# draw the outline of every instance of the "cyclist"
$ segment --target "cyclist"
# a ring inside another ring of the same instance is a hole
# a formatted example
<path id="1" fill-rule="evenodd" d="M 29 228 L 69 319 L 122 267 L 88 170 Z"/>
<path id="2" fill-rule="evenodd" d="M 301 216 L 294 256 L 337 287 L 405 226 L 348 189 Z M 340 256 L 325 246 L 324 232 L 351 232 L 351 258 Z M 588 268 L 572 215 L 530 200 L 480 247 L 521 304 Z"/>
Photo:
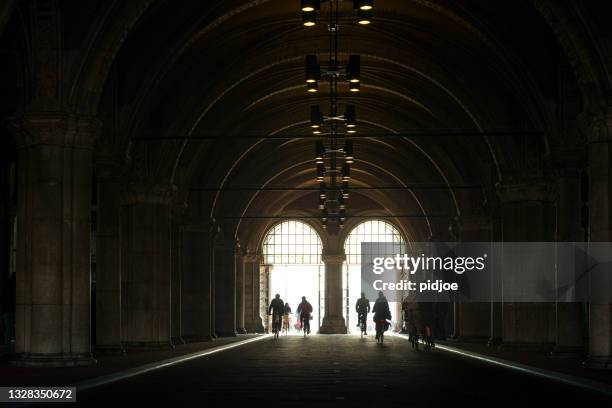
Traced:
<path id="1" fill-rule="evenodd" d="M 384 332 L 387 327 L 387 320 L 391 320 L 391 314 L 388 302 L 382 291 L 380 291 L 379 296 L 375 302 L 372 312 L 374 313 L 374 319 L 376 326 L 376 338 L 378 343 L 383 343 L 384 336 Z"/>
<path id="2" fill-rule="evenodd" d="M 419 350 L 419 336 L 416 325 L 412 320 L 409 324 L 409 339 L 411 343 L 413 349 Z"/>
<path id="3" fill-rule="evenodd" d="M 283 318 L 282 331 L 287 335 L 290 327 L 290 315 L 292 312 L 292 310 L 289 304 L 290 303 L 285 303 L 284 307 Z"/>
<path id="4" fill-rule="evenodd" d="M 358 322 L 357 326 L 361 328 L 361 332 L 365 335 L 367 335 L 367 328 L 366 323 L 367 315 L 370 311 L 370 302 L 366 297 L 364 292 L 361 293 L 361 298 L 358 299 L 356 303 L 356 311 L 358 315 Z"/>
<path id="5" fill-rule="evenodd" d="M 280 298 L 280 294 L 276 294 L 274 299 L 272 300 L 268 309 L 268 315 L 273 315 L 272 324 L 272 328 L 275 338 L 277 338 L 279 333 L 281 329 L 282 320 L 282 316 L 284 312 L 284 308 L 285 304 L 283 300 Z"/>
<path id="6" fill-rule="evenodd" d="M 305 334 L 310 334 L 310 323 L 311 315 L 313 308 L 311 304 L 307 301 L 305 296 L 302 296 L 302 301 L 299 305 L 296 312 L 300 317 L 300 321 Z"/>
<path id="7" fill-rule="evenodd" d="M 431 326 L 428 324 L 426 324 L 423 331 L 424 333 L 425 349 L 426 351 L 430 351 L 433 346 L 433 339 Z"/>

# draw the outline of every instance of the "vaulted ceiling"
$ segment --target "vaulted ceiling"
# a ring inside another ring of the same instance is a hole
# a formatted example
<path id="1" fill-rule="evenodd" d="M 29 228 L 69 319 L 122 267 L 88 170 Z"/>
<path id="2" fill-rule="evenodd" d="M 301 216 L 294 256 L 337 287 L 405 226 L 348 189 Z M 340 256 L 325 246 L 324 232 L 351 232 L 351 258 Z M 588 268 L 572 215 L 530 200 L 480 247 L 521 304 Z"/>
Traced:
<path id="1" fill-rule="evenodd" d="M 592 40 L 607 23 L 597 17 L 611 7 L 605 1 L 577 6 L 574 2 L 458 0 L 376 0 L 372 25 L 356 25 L 350 1 L 341 1 L 340 59 L 352 54 L 361 54 L 362 88 L 358 94 L 349 93 L 345 86 L 340 86 L 339 102 L 357 105 L 359 134 L 355 141 L 355 161 L 351 185 L 364 188 L 353 192 L 348 203 L 348 214 L 414 214 L 396 220 L 412 239 L 425 239 L 439 229 L 446 230 L 451 218 L 473 210 L 490 214 L 496 183 L 526 175 L 545 177 L 552 171 L 548 162 L 562 146 L 579 142 L 578 114 L 608 101 L 610 82 L 600 45 Z M 272 219 L 232 218 L 244 215 L 317 215 L 317 192 L 297 189 L 282 191 L 208 191 L 209 187 L 314 187 L 314 141 L 308 126 L 310 104 L 321 104 L 325 112 L 329 95 L 324 86 L 315 96 L 304 92 L 304 55 L 315 53 L 324 56 L 328 49 L 328 33 L 324 19 L 326 4 L 322 6 L 320 24 L 310 29 L 302 26 L 298 0 L 208 1 L 137 0 L 129 1 L 62 1 L 67 70 L 66 105 L 76 111 L 98 116 L 105 123 L 98 150 L 126 158 L 126 177 L 132 182 L 176 184 L 194 213 L 223 221 L 242 241 L 255 242 Z M 17 10 L 5 27 L 14 49 L 26 48 L 17 59 L 27 67 L 27 41 L 19 40 L 27 29 Z M 366 188 L 404 185 L 405 189 L 372 190 Z"/>

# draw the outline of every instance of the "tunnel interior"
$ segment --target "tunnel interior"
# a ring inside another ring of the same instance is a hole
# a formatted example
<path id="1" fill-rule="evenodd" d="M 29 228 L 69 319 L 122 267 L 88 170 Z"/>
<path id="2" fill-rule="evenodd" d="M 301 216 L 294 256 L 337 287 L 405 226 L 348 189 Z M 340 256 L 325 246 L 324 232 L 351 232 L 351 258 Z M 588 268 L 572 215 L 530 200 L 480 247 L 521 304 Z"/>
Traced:
<path id="1" fill-rule="evenodd" d="M 293 308 L 292 329 L 297 330 L 295 311 L 303 295 L 312 303 L 314 335 L 358 334 L 356 305 L 361 289 L 361 243 L 392 243 L 400 254 L 418 243 L 581 243 L 612 243 L 610 159 L 612 154 L 612 3 L 604 1 L 362 0 L 301 1 L 251 0 L 177 1 L 167 0 L 6 0 L 0 3 L 0 287 L 2 296 L 4 363 L 29 368 L 96 366 L 103 353 L 157 352 L 271 332 L 269 307 L 276 292 Z M 515 352 L 567 357 L 574 370 L 612 368 L 612 274 L 607 268 L 599 276 L 605 301 L 568 301 L 560 295 L 546 301 L 508 301 L 492 296 L 479 302 L 390 302 L 391 333 L 431 330 L 434 340 L 481 346 L 490 353 Z M 347 340 L 317 336 L 315 341 L 330 350 Z M 551 258 L 543 267 L 556 279 L 560 261 Z M 507 282 L 527 262 L 519 259 L 517 269 L 502 272 Z M 503 284 L 491 284 L 492 295 Z"/>

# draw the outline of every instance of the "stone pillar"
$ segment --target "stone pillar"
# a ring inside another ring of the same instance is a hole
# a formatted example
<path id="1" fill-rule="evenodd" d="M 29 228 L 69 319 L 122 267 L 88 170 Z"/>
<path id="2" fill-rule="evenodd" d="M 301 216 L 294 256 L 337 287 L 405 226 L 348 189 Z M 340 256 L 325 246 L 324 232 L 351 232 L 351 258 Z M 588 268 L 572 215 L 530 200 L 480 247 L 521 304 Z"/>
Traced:
<path id="1" fill-rule="evenodd" d="M 259 264 L 259 282 L 258 287 L 260 303 L 259 304 L 259 315 L 263 323 L 265 333 L 269 333 L 271 330 L 271 320 L 272 316 L 268 314 L 268 308 L 271 302 L 270 285 L 270 278 L 273 266 L 268 264 Z"/>
<path id="2" fill-rule="evenodd" d="M 129 346 L 158 347 L 171 347 L 171 205 L 175 192 L 173 186 L 145 185 L 137 185 L 131 184 L 123 196 L 122 216 L 122 329 L 125 343 Z"/>
<path id="3" fill-rule="evenodd" d="M 110 161 L 99 161 L 96 165 L 97 187 L 96 267 L 96 337 L 95 346 L 96 350 L 121 350 L 122 335 L 121 330 L 121 262 L 120 225 L 121 193 L 120 188 L 119 163 Z"/>
<path id="4" fill-rule="evenodd" d="M 9 188 L 9 173 L 8 168 L 9 164 L 8 149 L 4 144 L 8 141 L 6 140 L 0 140 L 0 228 L 0 265 L 8 267 L 10 263 L 10 239 L 11 230 L 8 209 L 10 197 Z M 5 293 L 5 287 L 8 283 L 9 273 L 4 270 L 0 275 L 0 293 Z M 0 324 L 0 339 L 3 339 L 4 324 Z"/>
<path id="5" fill-rule="evenodd" d="M 590 242 L 612 242 L 612 182 L 610 170 L 612 163 L 612 108 L 609 108 L 608 112 L 600 117 L 594 118 L 588 137 L 589 204 L 589 226 Z M 595 368 L 612 368 L 612 305 L 608 303 L 591 303 L 589 309 L 589 334 L 588 357 L 584 365 Z M 610 292 L 612 271 L 608 271 L 608 278 L 607 287 Z"/>
<path id="6" fill-rule="evenodd" d="M 91 364 L 90 313 L 91 280 L 90 271 L 90 210 L 92 186 L 92 147 L 99 124 L 95 119 L 55 113 L 30 113 L 15 125 L 18 144 L 18 217 L 19 221 L 18 240 L 16 319 L 16 340 L 17 364 L 39 366 L 70 366 Z"/>
<path id="7" fill-rule="evenodd" d="M 248 333 L 264 333 L 264 328 L 262 319 L 260 315 L 260 270 L 261 256 L 253 254 L 247 254 L 242 257 L 244 276 L 244 286 L 245 328 Z"/>
<path id="8" fill-rule="evenodd" d="M 246 334 L 245 321 L 245 294 L 244 265 L 242 261 L 242 256 L 237 253 L 235 262 L 236 274 L 236 332 L 240 334 Z"/>
<path id="9" fill-rule="evenodd" d="M 236 336 L 236 242 L 223 233 L 216 236 L 215 240 L 213 257 L 214 275 L 215 283 L 214 287 L 215 293 L 215 332 L 217 336 L 224 337 Z"/>
<path id="10" fill-rule="evenodd" d="M 457 305 L 457 320 L 456 324 L 457 328 L 457 340 L 465 342 L 485 342 L 489 340 L 491 329 L 491 302 L 459 302 Z M 492 227 L 490 218 L 482 214 L 472 214 L 465 216 L 461 216 L 458 221 L 460 238 L 460 242 L 491 242 L 491 229 Z"/>
<path id="11" fill-rule="evenodd" d="M 498 186 L 498 191 L 501 203 L 501 214 L 503 241 L 508 242 L 554 242 L 556 235 L 556 216 L 555 205 L 556 193 L 553 184 L 545 180 L 537 179 L 535 180 L 523 180 Z M 502 349 L 550 351 L 555 341 L 555 305 L 551 303 L 504 302 L 502 313 Z M 555 260 L 551 258 L 549 267 L 550 279 L 554 281 L 555 265 Z M 504 280 L 510 281 L 512 274 L 512 270 L 503 272 Z M 521 268 L 521 259 L 517 259 L 514 264 L 516 268 Z"/>
<path id="12" fill-rule="evenodd" d="M 182 336 L 187 342 L 208 341 L 213 340 L 213 323 L 212 319 L 213 309 L 213 300 L 211 294 L 212 266 L 211 262 L 212 240 L 212 224 L 203 224 L 199 225 L 189 225 L 182 230 L 182 277 L 181 281 L 182 291 Z"/>
<path id="13" fill-rule="evenodd" d="M 182 259 L 182 251 L 183 247 L 182 242 L 183 236 L 182 231 L 185 220 L 185 206 L 180 205 L 172 206 L 171 213 L 171 301 L 171 338 L 173 344 L 184 344 L 185 342 L 182 336 L 183 331 L 182 326 L 182 268 L 183 264 Z"/>
<path id="14" fill-rule="evenodd" d="M 325 254 L 321 257 L 325 265 L 325 313 L 320 330 L 320 334 L 347 334 L 347 329 L 343 315 L 342 304 L 342 266 L 346 256 L 343 254 Z"/>
<path id="15" fill-rule="evenodd" d="M 498 300 L 501 296 L 501 283 L 499 274 L 492 273 L 491 279 L 491 294 L 492 300 L 490 304 L 490 309 L 491 313 L 490 318 L 490 336 L 487 345 L 491 347 L 496 347 L 501 343 L 502 339 L 503 307 L 503 303 Z M 494 210 L 495 212 L 492 218 L 492 242 L 498 243 L 503 241 L 503 234 L 501 214 L 501 209 L 497 207 Z"/>
<path id="16" fill-rule="evenodd" d="M 558 200 L 557 205 L 557 242 L 579 242 L 584 240 L 584 233 L 581 223 L 581 209 L 582 205 L 581 194 L 581 175 L 583 167 L 583 150 L 569 151 L 559 152 L 560 159 L 557 165 Z M 569 356 L 579 356 L 584 355 L 584 332 L 585 316 L 583 303 L 556 302 L 556 343 L 551 355 L 560 357 Z"/>

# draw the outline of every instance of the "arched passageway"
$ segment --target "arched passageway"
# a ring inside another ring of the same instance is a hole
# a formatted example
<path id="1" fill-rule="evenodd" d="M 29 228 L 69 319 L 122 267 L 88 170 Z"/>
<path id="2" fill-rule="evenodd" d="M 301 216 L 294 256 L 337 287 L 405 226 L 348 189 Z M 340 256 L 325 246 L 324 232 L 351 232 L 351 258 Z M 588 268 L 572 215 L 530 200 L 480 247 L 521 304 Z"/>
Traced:
<path id="1" fill-rule="evenodd" d="M 4 0 L 0 2 L 0 286 L 4 351 L 0 370 L 15 364 L 43 371 L 49 367 L 97 366 L 107 353 L 149 355 L 222 344 L 265 333 L 270 284 L 279 292 L 293 284 L 281 270 L 308 266 L 311 275 L 298 285 L 316 299 L 320 334 L 314 344 L 330 348 L 358 339 L 341 335 L 353 328 L 359 243 L 367 239 L 392 240 L 400 245 L 421 242 L 486 243 L 577 242 L 589 247 L 612 239 L 612 1 L 376 0 L 372 1 L 198 0 Z M 612 302 L 562 298 L 556 291 L 546 301 L 513 302 L 492 295 L 505 285 L 498 282 L 481 302 L 444 305 L 441 339 L 486 353 L 524 353 L 520 357 L 545 366 L 563 365 L 574 374 L 601 378 L 599 373 L 612 367 Z M 509 378 L 474 369 L 497 390 Z M 385 359 L 386 349 L 363 348 L 368 357 Z M 542 269 L 556 273 L 560 262 L 550 257 Z M 504 268 L 502 277 L 512 279 L 519 267 Z M 477 399 L 481 390 L 462 382 Z M 439 366 L 465 367 L 451 359 Z M 458 390 L 450 384 L 444 390 L 448 396 Z M 600 288 L 612 294 L 608 279 Z M 427 357 L 410 355 L 419 365 Z M 368 232 L 375 224 L 383 234 Z"/>
<path id="2" fill-rule="evenodd" d="M 381 256 L 393 256 L 406 253 L 406 242 L 401 232 L 391 222 L 376 219 L 363 221 L 352 228 L 344 241 L 344 250 L 347 258 L 344 265 L 343 288 L 343 303 L 345 307 L 345 318 L 350 332 L 359 332 L 355 328 L 358 322 L 355 305 L 362 292 L 362 284 L 366 287 L 366 282 L 362 282 L 361 274 L 362 262 L 361 256 L 362 252 L 362 243 L 383 243 L 385 250 L 377 250 Z M 401 330 L 402 324 L 401 302 L 392 302 L 390 304 L 392 315 L 392 324 L 395 330 Z M 372 303 L 375 299 L 376 293 L 368 286 L 367 296 Z M 369 330 L 372 331 L 373 322 L 368 321 Z"/>
<path id="3" fill-rule="evenodd" d="M 325 272 L 322 260 L 322 242 L 317 232 L 310 226 L 302 221 L 290 220 L 276 224 L 267 231 L 262 243 L 263 267 L 263 280 L 266 284 L 267 295 L 263 301 L 266 305 L 277 293 L 290 307 L 293 313 L 289 316 L 292 334 L 299 330 L 299 317 L 296 312 L 303 295 L 313 306 L 311 329 L 318 332 L 324 314 L 325 296 Z M 266 314 L 266 326 L 269 332 L 271 321 Z"/>

